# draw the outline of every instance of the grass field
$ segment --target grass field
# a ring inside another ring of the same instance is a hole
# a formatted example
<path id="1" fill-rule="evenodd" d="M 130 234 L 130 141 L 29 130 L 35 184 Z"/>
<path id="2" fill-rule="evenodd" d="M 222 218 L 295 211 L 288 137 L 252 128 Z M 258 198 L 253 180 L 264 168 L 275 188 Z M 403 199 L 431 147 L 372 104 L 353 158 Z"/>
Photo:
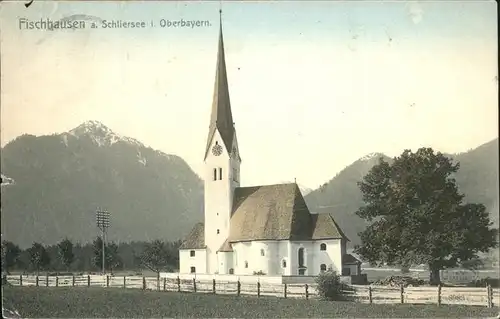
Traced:
<path id="1" fill-rule="evenodd" d="M 133 289 L 105 288 L 89 288 L 4 287 L 4 307 L 18 310 L 25 317 L 63 317 L 67 318 L 116 317 L 124 318 L 151 317 L 236 317 L 240 318 L 315 317 L 356 317 L 401 318 L 446 317 L 450 318 L 469 317 L 494 317 L 499 313 L 499 307 L 492 308 L 468 306 L 406 305 L 396 305 L 366 304 L 347 302 L 331 302 L 327 301 L 273 298 L 241 297 L 203 294 L 145 291 Z"/>

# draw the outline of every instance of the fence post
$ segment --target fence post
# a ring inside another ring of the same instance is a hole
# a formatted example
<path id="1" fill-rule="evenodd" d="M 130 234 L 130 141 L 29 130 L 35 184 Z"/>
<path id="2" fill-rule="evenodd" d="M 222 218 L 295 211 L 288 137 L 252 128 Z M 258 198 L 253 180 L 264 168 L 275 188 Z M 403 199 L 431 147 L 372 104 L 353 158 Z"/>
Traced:
<path id="1" fill-rule="evenodd" d="M 193 289 L 196 294 L 197 291 L 196 282 L 196 278 L 193 278 Z"/>
<path id="2" fill-rule="evenodd" d="M 106 275 L 106 287 L 109 287 L 109 275 Z"/>
<path id="3" fill-rule="evenodd" d="M 405 286 L 401 285 L 400 290 L 400 301 L 402 305 L 404 302 L 404 287 Z"/>
<path id="4" fill-rule="evenodd" d="M 212 287 L 213 285 L 212 289 L 213 287 L 212 291 L 213 289 L 213 294 L 216 294 L 216 282 L 215 277 L 212 282 Z"/>
<path id="5" fill-rule="evenodd" d="M 257 296 L 260 297 L 260 290 L 261 286 L 260 282 L 261 281 L 257 282 Z"/>
<path id="6" fill-rule="evenodd" d="M 492 297 L 491 292 L 492 294 L 491 287 L 488 283 L 487 285 L 487 307 L 490 308 L 492 307 Z"/>
<path id="7" fill-rule="evenodd" d="M 88 286 L 89 288 L 91 284 L 91 278 L 89 274 L 87 278 Z"/>
<path id="8" fill-rule="evenodd" d="M 46 276 L 46 287 L 49 287 L 49 277 L 47 273 Z"/>
<path id="9" fill-rule="evenodd" d="M 143 278 L 143 290 L 146 290 L 146 280 L 144 275 Z"/>
<path id="10" fill-rule="evenodd" d="M 494 297 L 493 288 L 490 284 L 490 293 L 491 305 L 492 309 L 495 305 L 493 299 L 494 301 Z"/>
<path id="11" fill-rule="evenodd" d="M 75 284 L 75 275 L 72 275 L 72 285 L 74 288 Z"/>
<path id="12" fill-rule="evenodd" d="M 36 287 L 40 286 L 39 285 L 39 277 L 40 276 L 36 275 Z"/>
<path id="13" fill-rule="evenodd" d="M 287 297 L 287 285 L 288 284 L 284 283 L 284 290 L 283 295 L 286 300 Z"/>
<path id="14" fill-rule="evenodd" d="M 368 293 L 369 303 L 371 304 L 373 303 L 372 292 L 372 288 L 370 285 L 368 288 Z"/>
<path id="15" fill-rule="evenodd" d="M 178 277 L 177 275 L 177 284 L 178 292 L 181 292 L 180 279 L 179 275 Z"/>
<path id="16" fill-rule="evenodd" d="M 239 278 L 238 277 L 237 286 L 237 295 L 240 296 L 241 292 L 241 283 Z"/>
<path id="17" fill-rule="evenodd" d="M 58 287 L 58 284 L 59 280 L 57 275 L 56 277 L 56 281 L 55 286 Z"/>
<path id="18" fill-rule="evenodd" d="M 308 288 L 309 288 L 308 284 L 305 284 L 305 298 L 308 299 L 309 299 L 309 293 Z"/>
<path id="19" fill-rule="evenodd" d="M 441 306 L 441 291 L 442 287 L 440 283 L 438 286 L 438 302 L 437 300 L 438 306 Z"/>
<path id="20" fill-rule="evenodd" d="M 166 291 L 166 283 L 167 279 L 165 276 L 163 279 L 163 291 Z"/>

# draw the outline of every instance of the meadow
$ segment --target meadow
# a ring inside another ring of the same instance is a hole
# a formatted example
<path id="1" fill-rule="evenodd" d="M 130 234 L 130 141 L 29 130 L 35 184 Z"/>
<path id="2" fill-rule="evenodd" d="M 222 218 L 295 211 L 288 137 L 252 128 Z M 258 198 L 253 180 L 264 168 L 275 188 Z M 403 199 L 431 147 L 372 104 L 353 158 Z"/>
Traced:
<path id="1" fill-rule="evenodd" d="M 473 306 L 450 305 L 369 304 L 298 299 L 287 299 L 272 297 L 265 297 L 203 294 L 193 293 L 163 292 L 133 289 L 86 287 L 26 287 L 4 286 L 4 307 L 16 309 L 25 317 L 48 317 L 67 318 L 114 317 L 118 318 L 147 317 L 218 317 L 258 318 L 299 317 L 354 317 L 387 318 L 425 318 L 446 317 L 450 318 L 467 317 L 493 317 L 499 314 L 499 307 L 490 308 Z"/>

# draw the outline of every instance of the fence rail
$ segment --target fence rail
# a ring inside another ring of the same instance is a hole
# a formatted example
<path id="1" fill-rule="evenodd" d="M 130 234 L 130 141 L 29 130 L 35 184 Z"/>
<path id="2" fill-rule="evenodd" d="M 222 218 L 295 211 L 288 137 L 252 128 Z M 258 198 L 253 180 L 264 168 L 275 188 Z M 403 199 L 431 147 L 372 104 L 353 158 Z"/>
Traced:
<path id="1" fill-rule="evenodd" d="M 147 290 L 186 292 L 241 295 L 273 296 L 287 298 L 299 298 L 314 299 L 319 298 L 316 285 L 300 284 L 276 284 L 256 282 L 251 283 L 236 281 L 224 281 L 192 279 L 127 276 L 86 275 L 82 276 L 46 276 L 26 275 L 12 276 L 8 275 L 6 279 L 7 283 L 16 286 L 65 287 L 102 287 L 127 288 Z M 399 288 L 379 286 L 348 285 L 343 292 L 347 299 L 365 303 L 385 303 L 432 304 L 471 305 L 492 307 L 500 304 L 500 289 L 490 287 L 413 287 Z"/>

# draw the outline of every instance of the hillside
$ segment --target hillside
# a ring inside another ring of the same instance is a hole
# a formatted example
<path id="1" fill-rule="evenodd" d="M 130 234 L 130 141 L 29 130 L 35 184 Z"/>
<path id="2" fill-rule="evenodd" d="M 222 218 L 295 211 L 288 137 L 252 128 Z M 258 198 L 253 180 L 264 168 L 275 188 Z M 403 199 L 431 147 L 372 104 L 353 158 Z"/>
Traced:
<path id="1" fill-rule="evenodd" d="M 99 122 L 89 121 L 66 133 L 37 137 L 30 135 L 23 135 L 7 144 L 1 151 L 1 172 L 14 181 L 14 185 L 2 188 L 2 228 L 3 239 L 11 240 L 23 246 L 31 245 L 34 240 L 51 245 L 66 236 L 81 242 L 91 241 L 98 232 L 95 223 L 95 212 L 97 208 L 107 209 L 111 214 L 110 240 L 121 241 L 160 239 L 176 240 L 187 233 L 194 223 L 202 219 L 203 213 L 202 182 L 182 158 L 154 150 L 133 139 L 120 136 Z"/>
<path id="2" fill-rule="evenodd" d="M 311 211 L 315 211 L 319 213 L 331 213 L 335 218 L 351 241 L 351 245 L 359 244 L 359 238 L 357 234 L 366 227 L 366 223 L 354 213 L 362 204 L 362 199 L 357 183 L 378 161 L 380 157 L 387 161 L 392 160 L 383 154 L 376 153 L 369 155 L 354 162 L 339 173 L 332 179 L 319 188 L 308 194 L 305 199 Z M 498 138 L 474 149 L 464 153 L 449 156 L 460 162 L 460 170 L 455 177 L 460 191 L 466 194 L 465 201 L 483 203 L 491 211 L 492 220 L 498 225 L 498 145 Z"/>

